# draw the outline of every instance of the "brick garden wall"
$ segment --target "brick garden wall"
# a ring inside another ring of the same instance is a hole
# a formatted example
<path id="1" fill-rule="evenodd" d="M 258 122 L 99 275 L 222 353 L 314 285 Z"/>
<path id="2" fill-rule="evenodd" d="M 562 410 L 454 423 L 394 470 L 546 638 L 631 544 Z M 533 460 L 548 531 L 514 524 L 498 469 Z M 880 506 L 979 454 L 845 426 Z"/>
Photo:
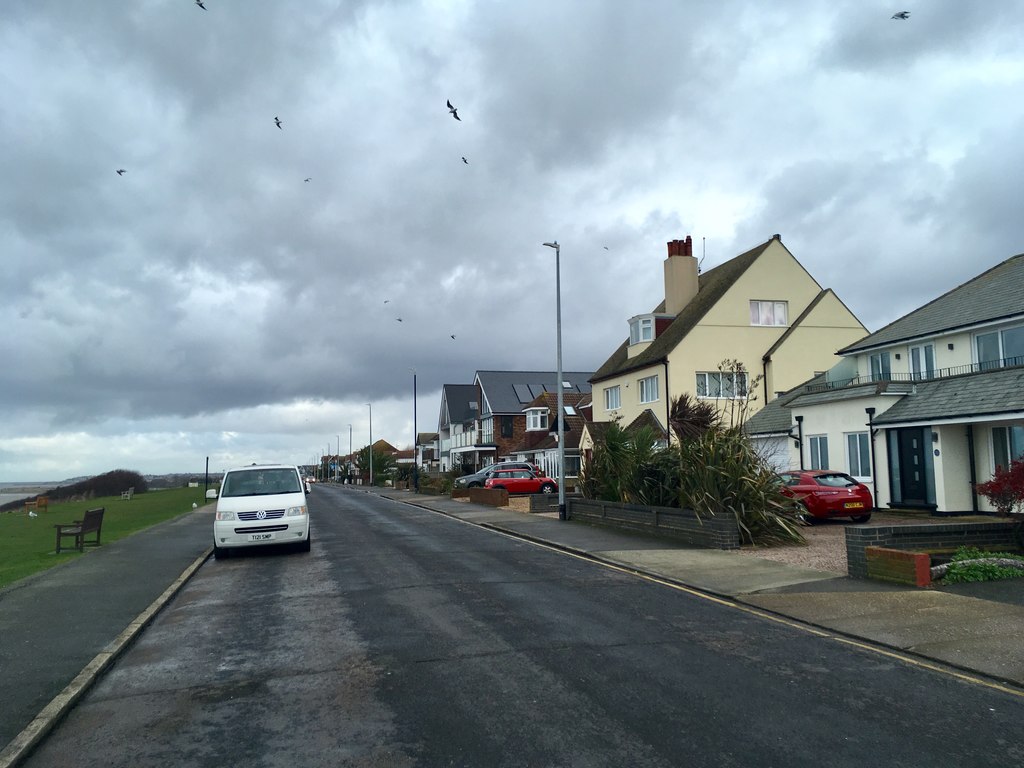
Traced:
<path id="1" fill-rule="evenodd" d="M 930 555 L 880 547 L 866 547 L 865 552 L 868 578 L 918 586 L 926 586 L 931 583 L 930 568 Z"/>
<path id="2" fill-rule="evenodd" d="M 633 505 L 584 499 L 580 497 L 567 497 L 567 513 L 569 518 L 595 524 L 644 532 L 673 538 L 697 546 L 718 549 L 738 549 L 740 545 L 739 531 L 735 519 L 720 517 L 707 517 L 700 519 L 691 510 Z"/>
<path id="3" fill-rule="evenodd" d="M 849 576 L 856 578 L 870 578 L 866 552 L 867 547 L 878 547 L 913 552 L 925 552 L 931 550 L 954 550 L 961 546 L 971 546 L 992 550 L 1016 550 L 1019 546 L 1016 531 L 1016 523 L 995 521 L 991 522 L 965 522 L 934 524 L 878 526 L 850 526 L 845 529 L 848 571 Z"/>

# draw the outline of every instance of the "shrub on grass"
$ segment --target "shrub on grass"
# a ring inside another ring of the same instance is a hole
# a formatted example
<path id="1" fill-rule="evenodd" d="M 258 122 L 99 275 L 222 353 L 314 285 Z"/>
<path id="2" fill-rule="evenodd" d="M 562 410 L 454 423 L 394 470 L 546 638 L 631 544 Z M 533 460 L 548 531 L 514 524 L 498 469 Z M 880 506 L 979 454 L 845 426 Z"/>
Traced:
<path id="1" fill-rule="evenodd" d="M 1024 556 L 1016 554 L 1000 552 L 996 553 L 984 551 L 971 547 L 960 547 L 948 565 L 942 579 L 944 584 L 979 582 L 1024 577 Z M 1019 562 L 1022 567 L 1015 567 L 1009 563 Z"/>

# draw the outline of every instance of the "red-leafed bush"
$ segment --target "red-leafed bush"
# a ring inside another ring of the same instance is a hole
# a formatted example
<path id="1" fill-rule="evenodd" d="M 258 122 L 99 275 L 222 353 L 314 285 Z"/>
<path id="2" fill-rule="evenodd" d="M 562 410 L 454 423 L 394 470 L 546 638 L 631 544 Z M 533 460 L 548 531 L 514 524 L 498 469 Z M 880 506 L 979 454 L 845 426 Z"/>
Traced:
<path id="1" fill-rule="evenodd" d="M 1009 516 L 1015 514 L 1024 514 L 1024 459 L 1017 458 L 1011 461 L 1008 468 L 997 466 L 992 479 L 976 485 L 976 490 L 989 501 L 1000 515 Z"/>

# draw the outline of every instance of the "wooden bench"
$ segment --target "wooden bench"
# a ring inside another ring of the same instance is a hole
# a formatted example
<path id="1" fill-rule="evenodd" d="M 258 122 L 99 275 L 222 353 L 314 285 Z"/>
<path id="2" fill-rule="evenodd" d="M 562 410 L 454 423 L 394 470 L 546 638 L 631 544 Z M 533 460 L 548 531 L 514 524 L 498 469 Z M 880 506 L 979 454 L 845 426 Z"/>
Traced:
<path id="1" fill-rule="evenodd" d="M 130 487 L 129 489 L 121 493 L 121 500 L 131 500 L 134 494 L 134 487 Z"/>
<path id="2" fill-rule="evenodd" d="M 66 537 L 74 537 L 74 548 L 82 552 L 86 543 L 97 546 L 100 544 L 101 528 L 105 508 L 88 509 L 81 520 L 68 524 L 55 524 L 56 532 L 56 552 L 60 553 L 62 549 L 62 539 Z M 95 534 L 95 540 L 86 542 L 86 535 Z"/>
<path id="3" fill-rule="evenodd" d="M 24 509 L 26 512 L 31 511 L 44 511 L 48 509 L 48 497 L 44 496 L 40 496 L 33 500 L 24 502 Z"/>

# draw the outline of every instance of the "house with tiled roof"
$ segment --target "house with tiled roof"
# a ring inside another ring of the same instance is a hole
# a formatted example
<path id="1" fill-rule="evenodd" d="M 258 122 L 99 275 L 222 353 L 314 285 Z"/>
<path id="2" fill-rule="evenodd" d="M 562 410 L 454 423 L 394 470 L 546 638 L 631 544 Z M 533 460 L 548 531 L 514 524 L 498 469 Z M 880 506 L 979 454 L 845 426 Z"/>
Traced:
<path id="1" fill-rule="evenodd" d="M 475 445 L 479 413 L 479 396 L 476 386 L 472 384 L 445 384 L 442 388 L 437 437 L 439 467 L 442 472 L 461 467 L 466 453 Z"/>
<path id="2" fill-rule="evenodd" d="M 522 442 L 527 429 L 526 405 L 544 393 L 557 393 L 557 373 L 553 371 L 508 371 L 482 370 L 476 372 L 473 385 L 445 385 L 442 392 L 442 405 L 438 428 L 441 470 L 460 469 L 467 472 L 477 470 L 488 464 L 515 457 L 514 451 Z M 563 372 L 561 384 L 565 395 L 590 393 L 589 378 L 593 372 Z"/>
<path id="3" fill-rule="evenodd" d="M 548 477 L 558 478 L 558 434 L 559 418 L 563 419 L 564 455 L 564 476 L 567 490 L 573 489 L 581 467 L 580 445 L 586 423 L 585 406 L 590 400 L 589 392 L 563 392 L 563 413 L 558 415 L 557 391 L 541 393 L 523 408 L 526 419 L 525 430 L 521 442 L 510 451 L 515 460 L 529 461 L 539 466 Z"/>
<path id="4" fill-rule="evenodd" d="M 747 431 L 762 445 L 786 446 L 790 468 L 824 468 L 845 471 L 873 488 L 876 506 L 928 510 L 939 513 L 990 511 L 988 504 L 976 494 L 975 484 L 991 478 L 997 466 L 1007 466 L 1012 458 L 1024 456 L 1024 257 L 1023 253 L 1001 263 L 877 331 L 839 350 L 842 360 L 823 376 L 786 394 L 773 413 L 759 413 L 747 422 Z"/>
<path id="5" fill-rule="evenodd" d="M 775 235 L 769 240 L 702 273 L 692 251 L 692 238 L 668 242 L 668 255 L 663 264 L 665 297 L 652 311 L 628 318 L 629 334 L 592 377 L 594 422 L 618 420 L 627 425 L 649 409 L 666 434 L 671 401 L 683 393 L 714 403 L 724 414 L 742 400 L 751 413 L 784 392 L 837 363 L 836 350 L 849 345 L 865 335 L 867 330 L 831 289 L 820 286 Z M 722 367 L 726 360 L 736 361 L 739 365 Z"/>

